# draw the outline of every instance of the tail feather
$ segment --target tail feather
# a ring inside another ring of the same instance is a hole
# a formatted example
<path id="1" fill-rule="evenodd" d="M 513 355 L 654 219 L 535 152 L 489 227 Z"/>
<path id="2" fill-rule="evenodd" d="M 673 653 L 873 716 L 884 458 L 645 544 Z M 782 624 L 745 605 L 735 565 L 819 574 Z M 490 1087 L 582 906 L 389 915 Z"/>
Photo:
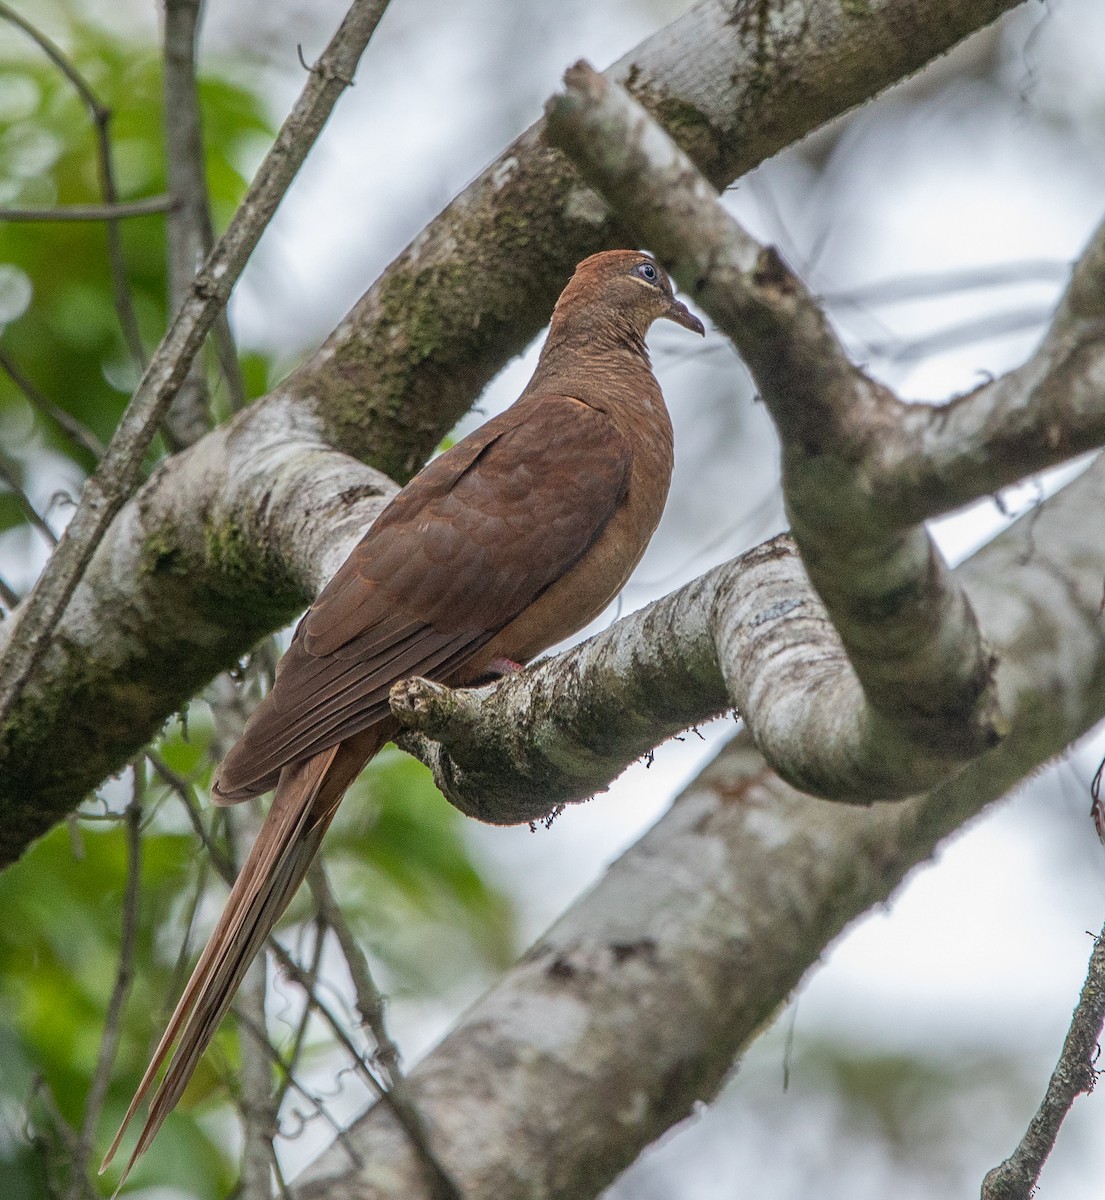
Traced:
<path id="1" fill-rule="evenodd" d="M 357 771 L 339 770 L 340 779 L 329 778 L 339 747 L 335 747 L 283 771 L 267 819 L 232 889 L 225 908 L 171 1018 L 100 1169 L 102 1174 L 116 1153 L 125 1132 L 167 1057 L 171 1063 L 153 1098 L 139 1140 L 120 1181 L 120 1187 L 180 1097 L 227 1009 L 246 971 L 305 876 L 348 784 Z"/>

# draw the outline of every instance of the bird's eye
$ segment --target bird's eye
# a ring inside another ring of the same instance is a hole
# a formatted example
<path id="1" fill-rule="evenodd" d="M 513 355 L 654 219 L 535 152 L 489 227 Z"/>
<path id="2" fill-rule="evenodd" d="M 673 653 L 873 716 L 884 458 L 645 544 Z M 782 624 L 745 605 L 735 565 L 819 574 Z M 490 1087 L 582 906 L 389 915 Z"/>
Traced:
<path id="1" fill-rule="evenodd" d="M 657 281 L 659 276 L 657 268 L 652 263 L 644 262 L 637 265 L 635 269 L 635 273 L 648 282 L 653 283 Z"/>

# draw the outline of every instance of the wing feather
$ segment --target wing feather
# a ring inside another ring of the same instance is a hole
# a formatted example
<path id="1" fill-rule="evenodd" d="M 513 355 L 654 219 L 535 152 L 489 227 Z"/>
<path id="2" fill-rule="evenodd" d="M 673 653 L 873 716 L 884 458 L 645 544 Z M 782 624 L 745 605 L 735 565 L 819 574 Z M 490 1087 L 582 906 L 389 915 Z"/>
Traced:
<path id="1" fill-rule="evenodd" d="M 315 754 L 386 716 L 391 684 L 414 673 L 442 677 L 459 668 L 575 564 L 596 541 L 627 492 L 630 468 L 629 445 L 606 414 L 569 397 L 542 396 L 525 398 L 428 465 L 383 512 L 299 624 L 272 691 L 254 713 L 242 737 L 220 767 L 215 794 L 227 803 L 271 788 L 282 767 Z"/>

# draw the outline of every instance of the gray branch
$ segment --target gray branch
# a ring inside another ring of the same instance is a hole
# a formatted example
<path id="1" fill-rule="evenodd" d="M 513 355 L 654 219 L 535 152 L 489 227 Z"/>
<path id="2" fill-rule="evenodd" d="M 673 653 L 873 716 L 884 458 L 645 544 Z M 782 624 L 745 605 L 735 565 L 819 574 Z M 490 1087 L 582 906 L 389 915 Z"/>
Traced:
<path id="1" fill-rule="evenodd" d="M 1094 940 L 1086 977 L 1060 1056 L 1039 1108 L 1013 1154 L 987 1174 L 982 1185 L 981 1200 L 1029 1200 L 1035 1190 L 1040 1173 L 1054 1145 L 1063 1121 L 1078 1096 L 1093 1091 L 1100 1073 L 1097 1067 L 1102 1031 L 1105 1020 L 1105 931 L 1105 926 Z"/>
<path id="2" fill-rule="evenodd" d="M 192 283 L 190 292 L 149 364 L 98 467 L 85 484 L 78 508 L 38 582 L 13 619 L 14 630 L 0 654 L 0 730 L 6 725 L 31 674 L 50 648 L 54 631 L 106 531 L 138 483 L 144 455 L 209 328 L 226 303 L 233 286 L 342 91 L 350 84 L 355 67 L 386 5 L 386 0 L 355 0 L 265 158 L 227 230 Z"/>
<path id="3" fill-rule="evenodd" d="M 1105 506 L 1105 469 L 1095 467 L 956 571 L 983 623 L 1012 648 L 998 672 L 1012 733 L 998 748 L 937 788 L 896 805 L 830 806 L 794 791 L 773 773 L 745 736 L 736 739 L 639 843 L 625 854 L 408 1077 L 412 1095 L 432 1131 L 438 1156 L 464 1195 L 559 1200 L 596 1195 L 660 1133 L 717 1092 L 733 1063 L 849 922 L 888 897 L 913 867 L 931 857 L 941 841 L 1105 715 L 1105 633 L 1098 613 L 1105 566 L 1105 532 L 1085 515 Z M 347 1132 L 363 1163 L 351 1168 L 344 1150 L 329 1150 L 297 1184 L 298 1200 L 425 1200 L 417 1161 L 391 1116 L 379 1104 Z"/>
<path id="4" fill-rule="evenodd" d="M 543 145 L 538 124 L 515 142 L 401 254 L 317 353 L 280 390 L 163 467 L 115 520 L 53 641 L 0 738 L 0 863 L 8 861 L 139 749 L 177 707 L 264 634 L 288 621 L 325 579 L 318 564 L 334 568 L 378 509 L 380 496 L 392 485 L 333 451 L 336 447 L 402 478 L 421 463 L 486 381 L 533 338 L 579 257 L 625 240 L 562 156 Z M 1012 0 L 870 0 L 860 15 L 831 0 L 784 4 L 762 28 L 741 3 L 706 0 L 630 52 L 611 70 L 667 124 L 714 184 L 727 183 L 769 155 L 927 62 L 1011 7 Z M 900 38 L 901 20 L 912 21 L 913 36 Z"/>
<path id="5" fill-rule="evenodd" d="M 164 115 L 167 180 L 174 205 L 166 224 L 169 312 L 175 312 L 186 302 L 190 286 L 212 248 L 214 239 L 206 180 L 201 116 L 196 83 L 196 53 L 203 0 L 164 0 L 163 77 Z M 176 451 L 197 441 L 210 427 L 207 389 L 202 356 L 197 356 L 172 400 L 164 419 L 164 430 L 172 448 Z"/>
<path id="6" fill-rule="evenodd" d="M 796 278 L 734 223 L 686 157 L 625 93 L 582 65 L 569 72 L 567 95 L 550 106 L 550 135 L 577 156 L 583 171 L 666 258 L 749 359 L 784 440 L 787 496 L 800 547 L 840 638 L 787 554 L 755 552 L 546 668 L 502 682 L 490 695 L 450 691 L 422 680 L 404 682 L 392 695 L 393 711 L 407 727 L 444 745 L 405 743 L 432 764 L 439 787 L 463 810 L 492 821 L 538 820 L 563 802 L 586 798 L 661 737 L 734 703 L 776 770 L 806 791 L 852 799 L 900 798 L 931 786 L 995 744 L 1004 725 L 973 611 L 921 526 L 899 534 L 870 503 L 862 484 L 869 450 L 893 439 L 909 408 L 849 363 L 813 299 Z M 1099 254 L 1094 240 L 1055 321 L 1062 325 Z M 1053 445 L 1051 462 L 1061 461 L 1063 448 Z"/>

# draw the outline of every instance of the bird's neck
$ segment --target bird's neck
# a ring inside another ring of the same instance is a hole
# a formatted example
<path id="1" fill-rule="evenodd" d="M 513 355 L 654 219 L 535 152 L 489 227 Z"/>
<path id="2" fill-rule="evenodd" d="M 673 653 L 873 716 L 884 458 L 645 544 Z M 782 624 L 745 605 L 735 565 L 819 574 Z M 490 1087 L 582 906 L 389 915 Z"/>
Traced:
<path id="1" fill-rule="evenodd" d="M 580 380 L 605 377 L 604 382 L 609 387 L 610 372 L 633 375 L 644 373 L 651 377 L 651 364 L 643 332 L 613 315 L 598 320 L 593 313 L 587 313 L 584 319 L 575 320 L 571 314 L 557 314 L 552 323 L 528 391 L 545 390 L 553 383 L 569 378 Z"/>

